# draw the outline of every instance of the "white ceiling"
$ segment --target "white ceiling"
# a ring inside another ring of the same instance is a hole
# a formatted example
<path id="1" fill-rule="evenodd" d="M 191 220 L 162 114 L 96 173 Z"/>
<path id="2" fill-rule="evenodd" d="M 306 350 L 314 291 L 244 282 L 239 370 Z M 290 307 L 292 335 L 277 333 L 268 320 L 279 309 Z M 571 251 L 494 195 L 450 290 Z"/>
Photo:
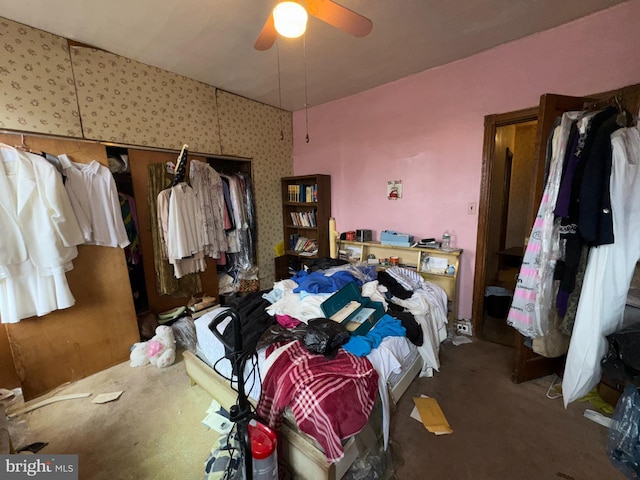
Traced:
<path id="1" fill-rule="evenodd" d="M 305 68 L 303 39 L 290 40 L 282 38 L 269 50 L 261 52 L 254 49 L 253 45 L 276 0 L 0 0 L 0 15 L 13 20 L 192 78 L 245 97 L 292 111 L 303 109 L 305 104 Z M 307 104 L 312 106 L 347 96 L 434 67 L 445 64 L 534 33 L 545 30 L 622 2 L 617 0 L 335 0 L 340 4 L 371 19 L 374 28 L 367 37 L 355 38 L 310 16 L 306 38 Z M 280 97 L 278 91 L 278 50 L 280 59 Z"/>

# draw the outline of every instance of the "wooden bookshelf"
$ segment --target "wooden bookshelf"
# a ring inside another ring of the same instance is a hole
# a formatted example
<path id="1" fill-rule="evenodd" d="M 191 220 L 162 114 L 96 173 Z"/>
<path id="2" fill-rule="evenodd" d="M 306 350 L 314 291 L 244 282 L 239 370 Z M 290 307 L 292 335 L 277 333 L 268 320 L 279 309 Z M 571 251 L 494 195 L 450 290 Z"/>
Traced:
<path id="1" fill-rule="evenodd" d="M 276 259 L 276 280 L 289 277 L 288 265 L 301 266 L 304 261 L 329 256 L 329 219 L 331 215 L 331 175 L 316 174 L 301 176 L 285 177 L 281 179 L 282 193 L 283 236 L 285 246 L 285 258 Z M 316 253 L 297 251 L 292 241 L 295 238 L 305 238 L 316 241 L 317 249 Z"/>

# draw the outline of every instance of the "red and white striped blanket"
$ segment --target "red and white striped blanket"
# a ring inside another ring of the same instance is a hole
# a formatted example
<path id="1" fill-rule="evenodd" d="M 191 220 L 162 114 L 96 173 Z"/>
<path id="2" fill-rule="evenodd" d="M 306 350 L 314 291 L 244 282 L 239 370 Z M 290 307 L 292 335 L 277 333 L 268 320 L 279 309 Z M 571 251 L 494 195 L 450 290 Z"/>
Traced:
<path id="1" fill-rule="evenodd" d="M 343 457 L 344 453 L 341 441 L 359 432 L 366 425 L 375 401 L 378 389 L 378 374 L 366 357 L 357 357 L 340 348 L 336 357 L 330 360 L 321 355 L 311 353 L 298 341 L 294 341 L 275 361 L 266 374 L 263 380 L 261 397 L 258 406 L 258 414 L 268 422 L 269 426 L 276 429 L 280 427 L 285 407 L 290 406 L 300 430 L 315 438 L 324 450 L 329 462 L 337 462 Z"/>

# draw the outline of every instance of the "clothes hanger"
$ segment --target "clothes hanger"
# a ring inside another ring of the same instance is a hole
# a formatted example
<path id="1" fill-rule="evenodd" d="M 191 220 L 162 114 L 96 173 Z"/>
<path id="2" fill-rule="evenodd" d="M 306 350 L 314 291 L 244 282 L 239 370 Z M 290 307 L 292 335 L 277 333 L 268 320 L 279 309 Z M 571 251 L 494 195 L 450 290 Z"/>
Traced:
<path id="1" fill-rule="evenodd" d="M 15 145 L 14 148 L 18 150 L 38 155 L 43 156 L 43 152 L 34 151 L 29 148 L 26 144 L 25 142 L 25 138 L 24 134 L 21 134 L 21 144 L 19 145 Z"/>
<path id="2" fill-rule="evenodd" d="M 186 165 L 188 153 L 188 144 L 183 144 L 182 148 L 178 157 L 174 171 L 174 178 L 169 186 L 169 187 L 173 187 L 185 180 L 184 179 L 186 170 Z"/>

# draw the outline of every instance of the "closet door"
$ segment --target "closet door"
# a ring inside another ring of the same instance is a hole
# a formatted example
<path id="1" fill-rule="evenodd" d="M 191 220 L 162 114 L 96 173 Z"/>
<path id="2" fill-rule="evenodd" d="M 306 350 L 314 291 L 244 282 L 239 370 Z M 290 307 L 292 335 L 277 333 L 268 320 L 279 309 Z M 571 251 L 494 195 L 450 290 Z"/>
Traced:
<path id="1" fill-rule="evenodd" d="M 159 163 L 176 162 L 178 153 L 174 153 L 129 149 L 128 153 L 139 224 L 139 232 L 145 281 L 150 311 L 157 314 L 179 306 L 185 306 L 188 300 L 185 296 L 169 296 L 158 293 L 154 260 L 154 255 L 149 206 L 147 201 L 148 195 L 148 164 Z M 207 269 L 199 274 L 202 285 L 202 291 L 218 298 L 218 285 L 216 265 L 215 261 L 207 257 Z M 196 157 L 189 156 L 189 161 L 196 159 Z"/>
<path id="2" fill-rule="evenodd" d="M 25 400 L 29 400 L 68 382 L 74 381 L 105 369 L 128 359 L 131 345 L 140 340 L 124 252 L 120 248 L 80 245 L 78 257 L 73 260 L 73 269 L 67 273 L 69 286 L 76 300 L 75 305 L 67 309 L 55 311 L 42 317 L 34 317 L 22 320 L 18 323 L 5 325 L 15 366 L 22 388 Z M 42 138 L 25 136 L 25 143 L 31 149 L 57 155 L 66 153 L 73 162 L 86 163 L 94 159 L 107 166 L 106 148 L 98 143 Z M 20 145 L 21 135 L 0 135 L 0 142 L 10 145 Z"/>

